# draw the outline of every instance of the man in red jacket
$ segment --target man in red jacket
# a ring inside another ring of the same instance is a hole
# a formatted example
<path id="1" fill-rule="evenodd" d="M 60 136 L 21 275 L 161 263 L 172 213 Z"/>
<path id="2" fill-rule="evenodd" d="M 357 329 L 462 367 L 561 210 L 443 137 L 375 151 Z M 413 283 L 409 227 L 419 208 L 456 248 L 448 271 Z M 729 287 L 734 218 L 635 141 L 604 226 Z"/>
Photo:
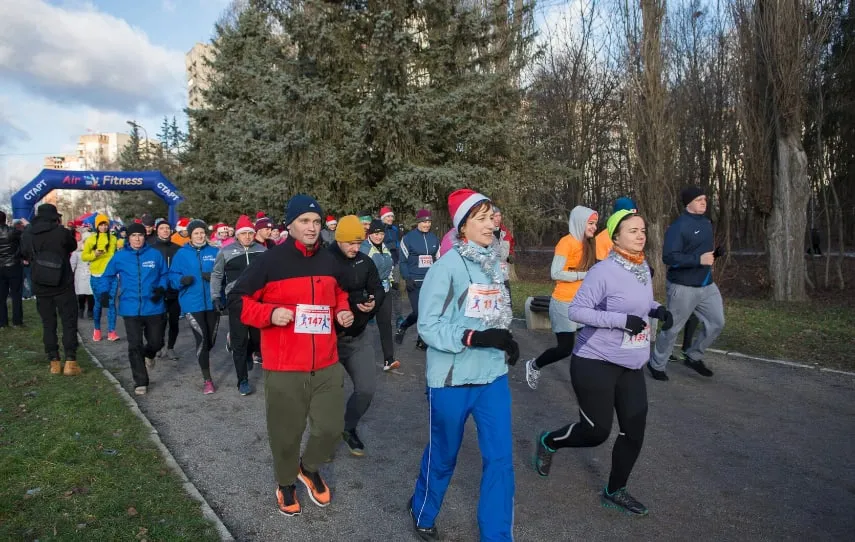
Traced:
<path id="1" fill-rule="evenodd" d="M 339 362 L 334 322 L 345 328 L 352 326 L 354 316 L 349 307 L 348 295 L 339 285 L 336 277 L 341 267 L 330 251 L 320 250 L 321 208 L 317 201 L 307 195 L 296 195 L 287 203 L 285 223 L 290 234 L 287 240 L 256 258 L 243 273 L 229 294 L 230 306 L 238 308 L 237 300 L 242 302 L 241 319 L 244 324 L 261 330 L 261 348 L 263 363 L 267 427 L 277 481 L 276 497 L 280 513 L 289 516 L 300 515 L 301 507 L 296 494 L 296 480 L 305 486 L 312 501 L 321 508 L 330 504 L 330 490 L 320 475 L 319 468 L 332 454 L 343 430 L 343 368 Z M 301 459 L 300 454 L 301 439 L 305 429 L 307 417 L 312 420 L 311 432 Z"/>

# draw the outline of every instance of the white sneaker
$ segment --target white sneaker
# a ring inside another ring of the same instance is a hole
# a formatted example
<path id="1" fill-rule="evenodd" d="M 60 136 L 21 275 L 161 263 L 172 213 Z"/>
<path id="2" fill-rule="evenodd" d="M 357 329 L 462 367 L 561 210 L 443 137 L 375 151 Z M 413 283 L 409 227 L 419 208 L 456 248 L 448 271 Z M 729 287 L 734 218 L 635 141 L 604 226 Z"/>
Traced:
<path id="1" fill-rule="evenodd" d="M 535 358 L 531 358 L 525 362 L 526 372 L 526 380 L 529 387 L 533 390 L 537 389 L 540 376 L 540 370 L 534 367 Z"/>
<path id="2" fill-rule="evenodd" d="M 145 395 L 147 392 L 147 386 L 139 386 L 134 389 L 135 396 L 136 395 Z"/>

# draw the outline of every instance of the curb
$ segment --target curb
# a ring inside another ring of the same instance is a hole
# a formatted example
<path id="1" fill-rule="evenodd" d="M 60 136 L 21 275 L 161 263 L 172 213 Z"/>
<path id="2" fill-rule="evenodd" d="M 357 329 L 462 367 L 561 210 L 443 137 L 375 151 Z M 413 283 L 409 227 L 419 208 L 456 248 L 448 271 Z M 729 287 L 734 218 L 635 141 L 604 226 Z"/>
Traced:
<path id="1" fill-rule="evenodd" d="M 820 367 L 818 364 L 809 364 L 748 355 L 733 351 L 729 351 L 717 349 L 708 348 L 707 351 L 713 353 L 735 358 L 745 359 L 770 363 L 797 368 L 815 370 L 822 372 L 851 376 L 855 377 L 855 372 L 845 371 Z"/>
<path id="2" fill-rule="evenodd" d="M 180 479 L 184 488 L 188 495 L 199 503 L 204 517 L 213 523 L 222 541 L 231 542 L 235 539 L 223 522 L 189 478 L 159 437 L 158 432 L 139 408 L 137 403 L 110 371 L 105 368 L 98 359 L 85 344 L 81 337 L 78 333 L 79 343 L 86 351 L 92 361 L 115 387 L 123 401 L 127 404 L 130 409 L 143 423 L 149 430 L 149 436 L 156 446 L 167 465 Z"/>

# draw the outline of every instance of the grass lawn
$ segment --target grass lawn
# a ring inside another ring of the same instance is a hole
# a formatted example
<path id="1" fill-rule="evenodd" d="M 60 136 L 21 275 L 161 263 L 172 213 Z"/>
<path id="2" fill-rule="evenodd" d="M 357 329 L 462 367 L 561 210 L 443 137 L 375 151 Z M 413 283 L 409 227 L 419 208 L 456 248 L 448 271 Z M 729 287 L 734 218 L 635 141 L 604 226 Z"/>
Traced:
<path id="1" fill-rule="evenodd" d="M 110 382 L 91 362 L 82 347 L 78 352 L 78 360 L 85 373 L 77 377 L 51 376 L 42 350 L 41 329 L 34 302 L 25 302 L 25 328 L 0 328 L 0 474 L 0 540 L 216 540 L 220 539 L 213 525 L 203 518 L 199 505 L 186 494 L 179 479 L 167 468 L 141 421 L 130 412 Z"/>
<path id="2" fill-rule="evenodd" d="M 855 371 L 855 332 L 855 312 L 848 306 L 823 303 L 778 303 L 766 300 L 725 298 L 725 329 L 713 347 L 763 357 L 819 364 L 826 367 Z M 511 286 L 515 317 L 524 317 L 524 304 L 527 296 L 550 295 L 553 286 L 551 282 L 516 281 Z"/>

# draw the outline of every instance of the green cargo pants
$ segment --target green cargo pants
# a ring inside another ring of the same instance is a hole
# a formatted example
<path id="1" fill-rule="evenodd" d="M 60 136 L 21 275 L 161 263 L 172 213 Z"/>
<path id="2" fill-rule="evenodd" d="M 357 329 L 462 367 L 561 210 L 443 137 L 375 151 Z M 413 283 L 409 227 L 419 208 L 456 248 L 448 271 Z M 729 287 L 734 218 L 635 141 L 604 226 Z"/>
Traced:
<path id="1" fill-rule="evenodd" d="M 314 372 L 299 372 L 265 371 L 264 382 L 267 428 L 277 482 L 283 486 L 295 483 L 301 458 L 300 446 L 308 417 L 310 433 L 302 458 L 303 465 L 307 471 L 317 472 L 322 464 L 332 456 L 344 427 L 344 408 L 343 367 L 338 362 L 331 366 Z"/>

